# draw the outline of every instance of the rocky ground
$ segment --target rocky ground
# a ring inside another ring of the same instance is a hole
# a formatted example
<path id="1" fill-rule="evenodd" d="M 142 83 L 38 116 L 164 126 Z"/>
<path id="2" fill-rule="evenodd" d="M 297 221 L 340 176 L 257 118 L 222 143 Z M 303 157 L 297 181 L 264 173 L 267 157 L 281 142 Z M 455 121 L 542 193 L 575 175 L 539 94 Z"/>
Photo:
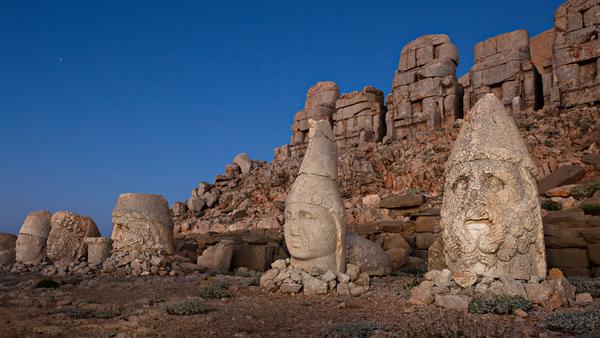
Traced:
<path id="1" fill-rule="evenodd" d="M 517 315 L 471 314 L 437 308 L 433 305 L 414 306 L 407 303 L 411 288 L 423 278 L 411 275 L 374 278 L 369 293 L 359 297 L 329 295 L 323 296 L 286 295 L 261 291 L 257 285 L 258 277 L 250 273 L 231 275 L 212 275 L 196 273 L 183 277 L 56 277 L 50 280 L 35 274 L 18 274 L 2 272 L 0 276 L 0 337 L 21 337 L 38 336 L 49 337 L 70 336 L 119 337 L 170 336 L 258 337 L 281 336 L 305 337 L 310 336 L 344 337 L 501 336 L 555 336 L 578 334 L 589 335 L 600 330 L 600 301 L 596 298 L 593 304 L 583 307 L 562 308 L 548 314 L 538 307 L 531 308 L 524 319 Z M 600 292 L 600 280 L 590 280 L 577 285 L 586 285 L 586 292 Z"/>

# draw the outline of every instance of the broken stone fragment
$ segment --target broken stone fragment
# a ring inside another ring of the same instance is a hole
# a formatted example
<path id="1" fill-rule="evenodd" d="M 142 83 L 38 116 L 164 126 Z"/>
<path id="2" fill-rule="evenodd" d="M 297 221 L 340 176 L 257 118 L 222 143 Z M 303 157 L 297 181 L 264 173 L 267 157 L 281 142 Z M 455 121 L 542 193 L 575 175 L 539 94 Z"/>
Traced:
<path id="1" fill-rule="evenodd" d="M 229 271 L 233 254 L 234 242 L 229 240 L 224 240 L 215 245 L 205 249 L 201 256 L 198 257 L 197 263 L 198 267 L 209 270 L 220 271 Z"/>
<path id="2" fill-rule="evenodd" d="M 99 237 L 100 233 L 95 223 L 90 217 L 78 215 L 68 211 L 59 211 L 52 216 L 51 221 L 52 227 L 47 242 L 46 254 L 49 260 L 53 262 L 57 262 L 68 263 L 86 255 L 85 237 Z"/>
<path id="3" fill-rule="evenodd" d="M 51 220 L 52 214 L 46 211 L 36 211 L 28 214 L 20 230 L 15 246 L 15 258 L 17 262 L 28 264 L 37 264 L 42 262 L 45 258 L 45 250 L 48 238 L 51 228 Z"/>

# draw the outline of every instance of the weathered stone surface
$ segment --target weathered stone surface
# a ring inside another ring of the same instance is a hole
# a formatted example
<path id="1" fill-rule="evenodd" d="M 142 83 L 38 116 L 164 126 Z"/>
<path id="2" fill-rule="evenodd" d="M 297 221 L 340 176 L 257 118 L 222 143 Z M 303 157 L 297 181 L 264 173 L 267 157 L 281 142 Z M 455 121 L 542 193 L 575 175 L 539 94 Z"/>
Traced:
<path id="1" fill-rule="evenodd" d="M 587 153 L 589 154 L 584 154 L 582 158 L 582 162 L 586 164 L 594 165 L 596 169 L 596 170 L 600 170 L 600 154 L 596 153 Z"/>
<path id="2" fill-rule="evenodd" d="M 314 269 L 330 270 L 336 272 L 343 272 L 345 267 L 346 236 L 345 232 L 344 207 L 340 196 L 337 180 L 337 152 L 331 128 L 328 121 L 311 121 L 311 126 L 309 134 L 310 142 L 298 175 L 291 188 L 286 202 L 284 231 L 286 244 L 292 258 L 292 266 L 307 271 Z"/>
<path id="3" fill-rule="evenodd" d="M 584 305 L 582 306 L 588 305 L 593 303 L 593 299 L 590 293 L 578 293 L 580 294 L 576 294 L 575 300 L 575 304 L 578 305 Z"/>
<path id="4" fill-rule="evenodd" d="M 0 265 L 12 265 L 15 261 L 15 249 L 17 238 L 15 235 L 7 233 L 0 233 Z"/>
<path id="5" fill-rule="evenodd" d="M 422 205 L 425 201 L 423 196 L 419 194 L 415 193 L 407 193 L 409 194 L 397 195 L 392 195 L 382 198 L 378 207 L 388 209 L 396 209 L 416 207 Z"/>
<path id="6" fill-rule="evenodd" d="M 435 297 L 432 291 L 435 282 L 426 280 L 422 282 L 419 286 L 416 287 L 411 290 L 411 296 L 409 299 L 409 304 L 418 305 L 430 304 L 434 301 Z"/>
<path id="7" fill-rule="evenodd" d="M 576 187 L 576 185 L 563 185 L 565 186 L 561 186 L 547 190 L 544 194 L 548 197 L 561 197 L 566 198 L 571 196 L 571 192 L 574 187 Z"/>
<path id="8" fill-rule="evenodd" d="M 201 256 L 198 257 L 197 263 L 198 267 L 209 270 L 220 271 L 228 271 L 230 268 L 233 254 L 234 250 L 234 245 L 233 241 L 224 240 L 215 245 L 210 247 L 204 250 Z"/>
<path id="9" fill-rule="evenodd" d="M 54 213 L 51 219 L 52 227 L 47 241 L 46 254 L 48 259 L 53 262 L 68 263 L 86 254 L 85 237 L 99 237 L 100 233 L 95 223 L 90 217 L 82 216 L 66 211 L 61 211 Z"/>
<path id="10" fill-rule="evenodd" d="M 112 240 L 107 237 L 89 237 L 84 239 L 87 246 L 87 259 L 88 263 L 101 263 L 111 256 L 112 250 Z"/>
<path id="11" fill-rule="evenodd" d="M 406 250 L 402 248 L 394 248 L 396 249 L 392 249 L 385 251 L 385 252 L 388 257 L 392 270 L 393 271 L 397 270 L 403 266 L 408 262 L 408 255 L 406 254 Z"/>
<path id="12" fill-rule="evenodd" d="M 349 262 L 360 267 L 360 271 L 368 274 L 372 276 L 381 276 L 391 273 L 391 265 L 388 257 L 381 247 L 374 243 L 352 232 L 347 232 L 347 257 Z"/>
<path id="13" fill-rule="evenodd" d="M 239 166 L 242 174 L 246 174 L 249 173 L 252 165 L 252 163 L 247 153 L 241 153 L 237 155 L 233 158 L 233 163 Z"/>
<path id="14" fill-rule="evenodd" d="M 477 275 L 471 272 L 467 271 L 454 271 L 456 272 L 452 272 L 452 279 L 455 283 L 464 288 L 468 288 L 472 286 L 476 283 L 478 278 Z"/>
<path id="15" fill-rule="evenodd" d="M 433 233 L 425 232 L 427 233 L 417 233 L 415 236 L 415 247 L 418 249 L 422 250 L 426 250 L 430 247 L 434 240 L 434 238 Z"/>
<path id="16" fill-rule="evenodd" d="M 187 208 L 190 210 L 194 212 L 198 212 L 202 210 L 206 205 L 206 204 L 205 200 L 199 197 L 190 197 L 187 202 Z"/>
<path id="17" fill-rule="evenodd" d="M 447 175 L 441 215 L 441 223 L 448 266 L 453 271 L 468 271 L 478 275 L 495 278 L 505 277 L 528 280 L 533 276 L 543 280 L 546 275 L 546 265 L 541 216 L 535 179 L 535 166 L 513 121 L 507 114 L 501 102 L 493 95 L 486 95 L 472 110 L 468 120 L 463 126 L 447 163 Z"/>
<path id="18" fill-rule="evenodd" d="M 561 186 L 576 183 L 585 176 L 585 170 L 582 166 L 568 165 L 560 167 L 549 175 L 541 180 L 538 184 L 538 189 L 541 194 L 545 194 L 549 190 Z"/>
<path id="19" fill-rule="evenodd" d="M 42 262 L 45 258 L 45 250 L 47 241 L 51 228 L 51 220 L 52 214 L 46 211 L 36 211 L 28 214 L 19 232 L 15 247 L 15 258 L 17 262 L 28 264 L 36 264 Z"/>
<path id="20" fill-rule="evenodd" d="M 540 283 L 526 284 L 525 287 L 526 295 L 526 299 L 535 304 L 542 304 L 546 303 L 552 294 L 553 291 L 551 286 L 546 282 L 542 282 L 544 283 Z"/>
<path id="21" fill-rule="evenodd" d="M 448 294 L 444 295 L 440 294 L 435 294 L 435 303 L 437 306 L 452 310 L 467 312 L 469 304 L 471 301 L 471 297 L 464 295 L 458 295 Z"/>
<path id="22" fill-rule="evenodd" d="M 113 228 L 112 238 L 113 242 L 113 249 L 116 251 L 122 251 L 137 250 L 141 252 L 145 252 L 155 250 L 160 250 L 168 254 L 173 253 L 173 223 L 166 199 L 160 195 L 129 193 L 124 193 L 119 196 L 112 214 Z"/>

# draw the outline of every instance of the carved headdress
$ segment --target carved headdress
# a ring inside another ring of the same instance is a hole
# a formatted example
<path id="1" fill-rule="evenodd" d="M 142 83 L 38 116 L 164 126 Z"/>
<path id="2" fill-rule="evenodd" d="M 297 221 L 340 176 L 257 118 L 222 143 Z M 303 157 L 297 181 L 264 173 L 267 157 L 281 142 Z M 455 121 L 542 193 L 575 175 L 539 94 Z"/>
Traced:
<path id="1" fill-rule="evenodd" d="M 458 136 L 446 165 L 447 171 L 458 163 L 484 159 L 505 161 L 527 169 L 533 176 L 537 177 L 536 167 L 529 154 L 525 144 L 513 120 L 507 113 L 501 101 L 492 94 L 487 94 L 477 103 L 470 113 Z"/>
<path id="2" fill-rule="evenodd" d="M 336 248 L 335 252 L 337 271 L 344 271 L 345 263 L 345 234 L 344 207 L 340 194 L 337 179 L 337 147 L 331 127 L 327 120 L 314 121 L 310 119 L 309 144 L 297 177 L 292 185 L 285 205 L 300 204 L 326 209 L 334 218 L 336 229 Z"/>

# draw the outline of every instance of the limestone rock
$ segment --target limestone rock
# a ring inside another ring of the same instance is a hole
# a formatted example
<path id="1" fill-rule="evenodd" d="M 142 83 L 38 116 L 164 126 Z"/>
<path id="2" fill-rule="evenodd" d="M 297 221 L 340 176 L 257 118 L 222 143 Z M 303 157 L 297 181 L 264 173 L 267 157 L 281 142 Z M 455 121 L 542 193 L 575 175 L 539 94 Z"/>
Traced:
<path id="1" fill-rule="evenodd" d="M 100 233 L 95 223 L 90 217 L 78 215 L 67 211 L 61 211 L 54 213 L 51 219 L 52 227 L 47 242 L 46 255 L 50 261 L 55 262 L 68 263 L 86 254 L 85 237 L 99 237 Z"/>
<path id="2" fill-rule="evenodd" d="M 88 263 L 101 263 L 111 256 L 112 250 L 112 240 L 107 237 L 89 237 L 84 239 L 87 246 L 87 259 Z"/>
<path id="3" fill-rule="evenodd" d="M 19 232 L 15 247 L 15 258 L 17 262 L 28 264 L 36 264 L 42 262 L 45 258 L 45 250 L 47 241 L 51 228 L 51 220 L 52 214 L 46 211 L 36 211 L 28 214 Z"/>
<path id="4" fill-rule="evenodd" d="M 374 195 L 369 195 L 365 196 L 362 200 L 362 202 L 365 207 L 374 208 L 378 208 L 381 200 L 379 195 L 373 194 Z"/>
<path id="5" fill-rule="evenodd" d="M 408 260 L 408 255 L 406 254 L 406 250 L 402 248 L 394 248 L 396 249 L 392 249 L 385 251 L 385 252 L 388 257 L 392 270 L 393 271 L 395 271 L 399 269 L 403 266 L 407 264 Z"/>
<path id="6" fill-rule="evenodd" d="M 252 165 L 252 163 L 247 153 L 241 153 L 237 155 L 233 158 L 233 163 L 238 165 L 240 167 L 241 171 L 242 174 L 246 174 L 249 173 Z"/>
<path id="7" fill-rule="evenodd" d="M 327 120 L 317 121 L 311 121 L 311 126 L 309 134 L 310 142 L 298 175 L 291 188 L 286 203 L 284 232 L 286 244 L 291 256 L 292 266 L 308 271 L 316 268 L 325 271 L 343 272 L 345 265 L 346 238 L 345 233 L 344 208 L 340 195 L 337 180 L 337 152 L 331 128 Z"/>
<path id="8" fill-rule="evenodd" d="M 575 304 L 580 305 L 588 305 L 593 303 L 593 299 L 590 293 L 579 293 L 581 294 L 576 294 L 575 300 Z"/>
<path id="9" fill-rule="evenodd" d="M 215 245 L 205 249 L 201 256 L 198 257 L 197 263 L 198 267 L 209 270 L 220 271 L 229 271 L 233 254 L 234 246 L 234 241 L 224 240 Z"/>
<path id="10" fill-rule="evenodd" d="M 349 262 L 360 267 L 360 271 L 368 274 L 372 276 L 381 276 L 391 274 L 391 265 L 388 257 L 381 247 L 374 243 L 352 232 L 347 232 L 347 256 Z"/>
<path id="11" fill-rule="evenodd" d="M 113 242 L 113 249 L 117 251 L 124 251 L 137 250 L 141 252 L 145 252 L 155 250 L 160 250 L 165 253 L 169 254 L 173 253 L 173 221 L 171 217 L 167 202 L 162 196 L 158 195 L 130 193 L 124 193 L 119 196 L 112 214 L 113 228 L 112 238 Z"/>
<path id="12" fill-rule="evenodd" d="M 435 282 L 426 280 L 421 283 L 420 285 L 416 287 L 411 290 L 411 296 L 409 299 L 408 303 L 414 305 L 423 305 L 433 303 L 435 296 L 432 291 Z"/>
<path id="13" fill-rule="evenodd" d="M 533 276 L 543 280 L 546 275 L 546 264 L 541 214 L 535 178 L 536 168 L 513 120 L 507 115 L 503 105 L 494 95 L 488 94 L 476 104 L 460 132 L 446 165 L 447 175 L 441 214 L 441 225 L 446 255 L 446 260 L 451 271 L 469 271 L 477 275 L 495 278 L 507 277 L 513 279 L 528 280 Z"/>
<path id="14" fill-rule="evenodd" d="M 472 298 L 466 295 L 454 294 L 435 294 L 435 305 L 442 307 L 447 309 L 460 311 L 467 312 L 469 304 Z"/>
<path id="15" fill-rule="evenodd" d="M 15 235 L 7 233 L 0 233 L 0 265 L 7 265 L 5 266 L 12 265 L 15 261 L 15 249 L 17 238 Z"/>
<path id="16" fill-rule="evenodd" d="M 416 207 L 422 205 L 424 202 L 424 198 L 422 195 L 414 193 L 407 193 L 409 194 L 397 195 L 392 195 L 382 198 L 380 204 L 379 203 L 380 208 L 391 209 L 396 209 Z"/>
<path id="17" fill-rule="evenodd" d="M 585 176 L 585 170 L 583 167 L 574 165 L 566 165 L 560 167 L 549 175 L 541 180 L 538 184 L 538 189 L 541 194 L 544 194 L 551 189 L 562 186 L 571 184 L 576 183 Z"/>
<path id="18" fill-rule="evenodd" d="M 326 294 L 328 290 L 328 284 L 321 280 L 306 273 L 302 273 L 302 280 L 304 288 L 304 293 L 308 295 Z"/>
<path id="19" fill-rule="evenodd" d="M 199 197 L 190 197 L 187 202 L 187 208 L 193 212 L 198 212 L 202 210 L 206 205 L 206 204 L 205 200 Z"/>

